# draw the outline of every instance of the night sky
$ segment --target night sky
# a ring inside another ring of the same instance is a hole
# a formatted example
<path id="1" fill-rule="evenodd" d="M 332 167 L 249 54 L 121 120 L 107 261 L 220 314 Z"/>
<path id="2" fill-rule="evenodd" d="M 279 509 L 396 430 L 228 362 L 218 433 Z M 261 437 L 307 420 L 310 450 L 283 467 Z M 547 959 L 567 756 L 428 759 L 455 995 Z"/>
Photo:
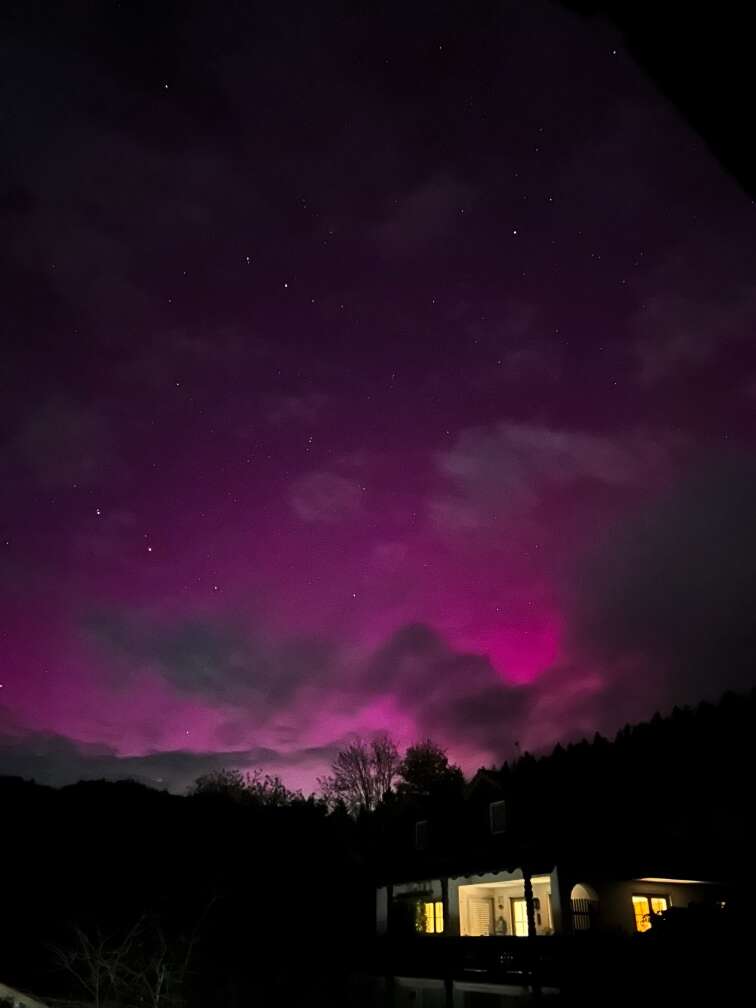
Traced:
<path id="1" fill-rule="evenodd" d="M 0 430 L 0 770 L 61 784 L 85 776 L 135 776 L 176 790 L 215 766 L 261 767 L 308 791 L 350 734 L 388 728 L 402 744 L 431 735 L 469 772 L 526 748 L 537 750 L 752 682 L 756 641 L 756 352 L 756 207 L 628 54 L 614 29 L 543 0 L 471 4 L 101 3 L 6 3 L 0 15 L 3 156 L 0 160 L 2 331 Z"/>

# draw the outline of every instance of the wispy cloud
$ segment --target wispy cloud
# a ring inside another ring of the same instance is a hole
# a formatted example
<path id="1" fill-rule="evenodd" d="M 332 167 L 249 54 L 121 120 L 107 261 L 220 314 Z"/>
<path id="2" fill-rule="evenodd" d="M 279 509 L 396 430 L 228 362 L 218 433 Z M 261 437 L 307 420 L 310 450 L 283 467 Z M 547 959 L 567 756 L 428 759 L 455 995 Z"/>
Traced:
<path id="1" fill-rule="evenodd" d="M 336 523 L 356 515 L 362 508 L 363 491 L 359 481 L 336 473 L 325 471 L 319 471 L 305 474 L 292 485 L 290 493 L 290 503 L 295 514 L 305 521 L 315 523 Z"/>
<path id="2" fill-rule="evenodd" d="M 658 458 L 662 449 L 657 441 L 636 436 L 615 437 L 513 422 L 501 422 L 492 426 L 463 430 L 450 448 L 437 455 L 437 467 L 446 480 L 446 489 L 430 501 L 431 520 L 439 530 L 461 532 L 499 525 L 514 516 L 522 516 L 536 508 L 550 491 L 582 481 L 613 487 L 627 486 L 641 477 Z"/>
<path id="3" fill-rule="evenodd" d="M 470 212 L 474 195 L 471 187 L 449 176 L 436 176 L 419 185 L 396 202 L 386 218 L 375 231 L 375 237 L 378 245 L 384 252 L 401 256 L 415 255 L 446 240 L 460 224 L 466 212 Z"/>
<path id="4" fill-rule="evenodd" d="M 299 424 L 312 424 L 317 422 L 328 400 L 327 396 L 321 393 L 312 392 L 300 395 L 282 395 L 271 399 L 267 406 L 267 418 L 273 425 L 282 425 L 290 423 Z"/>

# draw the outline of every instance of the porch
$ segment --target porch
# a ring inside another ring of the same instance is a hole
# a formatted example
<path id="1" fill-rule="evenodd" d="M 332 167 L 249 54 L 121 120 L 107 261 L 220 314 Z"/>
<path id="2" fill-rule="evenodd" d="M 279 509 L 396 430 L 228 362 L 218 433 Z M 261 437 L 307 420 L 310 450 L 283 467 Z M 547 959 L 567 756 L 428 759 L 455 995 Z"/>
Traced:
<path id="1" fill-rule="evenodd" d="M 528 914 L 526 883 L 521 870 L 431 879 L 423 882 L 407 882 L 379 888 L 376 895 L 376 934 L 398 937 L 424 936 L 463 938 L 527 939 L 601 931 L 631 935 L 651 931 L 654 922 L 690 906 L 724 906 L 724 893 L 717 884 L 704 881 L 655 876 L 624 880 L 608 879 L 579 883 L 567 871 L 554 869 L 531 876 L 532 917 Z"/>
<path id="2" fill-rule="evenodd" d="M 556 872 L 536 874 L 531 877 L 533 935 L 529 923 L 525 878 L 521 870 L 516 870 L 403 883 L 383 887 L 377 891 L 377 933 L 399 936 L 422 935 L 482 938 L 486 937 L 511 938 L 543 937 L 552 935 L 560 930 L 561 914 Z"/>
<path id="3" fill-rule="evenodd" d="M 449 883 L 449 903 L 450 933 L 466 937 L 529 937 L 529 927 L 524 878 L 521 871 L 501 872 L 476 878 L 452 879 Z M 532 876 L 535 934 L 541 936 L 551 935 L 555 931 L 552 904 L 552 875 Z"/>

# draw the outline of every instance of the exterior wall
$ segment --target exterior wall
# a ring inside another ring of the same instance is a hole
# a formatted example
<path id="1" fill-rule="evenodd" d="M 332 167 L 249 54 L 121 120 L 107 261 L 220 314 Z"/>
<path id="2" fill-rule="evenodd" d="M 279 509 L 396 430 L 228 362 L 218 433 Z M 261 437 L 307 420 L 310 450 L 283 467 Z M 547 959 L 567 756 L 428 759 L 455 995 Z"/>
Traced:
<path id="1" fill-rule="evenodd" d="M 530 989 L 524 986 L 505 984 L 491 984 L 454 981 L 453 986 L 453 993 L 452 1002 L 453 1008 L 475 1008 L 485 1005 L 491 1008 L 504 1008 L 519 1003 L 531 1004 Z M 555 988 L 546 987 L 541 989 L 541 998 L 558 997 L 559 991 Z"/>
<path id="2" fill-rule="evenodd" d="M 442 886 L 440 878 L 415 882 L 398 884 L 392 887 L 394 896 L 400 896 L 414 893 L 425 896 L 427 893 L 429 899 L 438 900 L 442 899 Z"/>
<path id="3" fill-rule="evenodd" d="M 534 897 L 539 899 L 540 909 L 536 914 L 536 934 L 550 934 L 554 932 L 553 920 L 553 916 L 551 904 L 551 887 L 550 880 L 546 882 L 533 884 L 533 891 Z M 540 915 L 540 923 L 537 921 Z"/>
<path id="4" fill-rule="evenodd" d="M 391 1003 L 398 1008 L 471 1008 L 485 1005 L 491 1008 L 505 1008 L 517 1003 L 530 1003 L 529 990 L 526 986 L 511 984 L 499 984 L 453 981 L 447 991 L 443 981 L 417 978 L 396 977 L 393 986 L 393 999 Z M 559 992 L 554 988 L 542 988 L 542 997 L 556 996 Z"/>
<path id="5" fill-rule="evenodd" d="M 448 889 L 447 923 L 446 927 L 448 935 L 460 935 L 460 914 L 459 891 L 458 879 L 449 879 Z"/>
<path id="6" fill-rule="evenodd" d="M 628 881 L 592 884 L 600 898 L 597 913 L 598 924 L 602 929 L 617 930 L 634 933 L 636 929 L 632 903 L 633 894 L 664 896 L 669 900 L 670 906 L 686 908 L 691 902 L 697 902 L 706 899 L 711 889 L 709 885 L 698 883 L 679 883 Z"/>
<path id="7" fill-rule="evenodd" d="M 388 929 L 388 904 L 389 896 L 387 887 L 379 887 L 376 892 L 376 930 L 377 934 L 382 935 L 386 933 Z"/>
<path id="8" fill-rule="evenodd" d="M 569 897 L 565 903 L 565 896 L 563 890 L 563 884 L 557 867 L 554 867 L 550 877 L 550 907 L 553 933 L 557 934 L 561 933 L 569 928 L 570 922 L 569 918 L 565 919 L 565 908 L 570 909 Z"/>
<path id="9" fill-rule="evenodd" d="M 447 1003 L 446 990 L 443 980 L 431 979 L 396 977 L 394 985 L 392 1005 L 396 1008 L 446 1008 Z"/>

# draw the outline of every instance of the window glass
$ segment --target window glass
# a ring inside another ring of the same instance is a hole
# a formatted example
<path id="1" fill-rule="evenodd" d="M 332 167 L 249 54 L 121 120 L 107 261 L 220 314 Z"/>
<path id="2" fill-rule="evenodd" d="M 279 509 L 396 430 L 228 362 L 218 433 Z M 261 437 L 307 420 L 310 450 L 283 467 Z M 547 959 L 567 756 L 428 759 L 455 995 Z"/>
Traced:
<path id="1" fill-rule="evenodd" d="M 644 932 L 650 929 L 650 910 L 649 901 L 647 896 L 633 895 L 632 899 L 635 921 L 636 930 L 639 932 Z"/>
<path id="2" fill-rule="evenodd" d="M 442 901 L 424 901 L 419 907 L 419 914 L 417 922 L 417 928 L 421 933 L 430 934 L 437 934 L 443 932 L 443 905 Z"/>
<path id="3" fill-rule="evenodd" d="M 521 898 L 512 899 L 511 905 L 512 909 L 514 936 L 528 936 L 528 930 L 527 905 L 525 899 Z"/>
<path id="4" fill-rule="evenodd" d="M 651 927 L 651 915 L 661 913 L 667 910 L 669 906 L 669 902 L 666 896 L 659 896 L 633 895 L 632 899 L 636 930 L 642 932 L 648 931 Z"/>

